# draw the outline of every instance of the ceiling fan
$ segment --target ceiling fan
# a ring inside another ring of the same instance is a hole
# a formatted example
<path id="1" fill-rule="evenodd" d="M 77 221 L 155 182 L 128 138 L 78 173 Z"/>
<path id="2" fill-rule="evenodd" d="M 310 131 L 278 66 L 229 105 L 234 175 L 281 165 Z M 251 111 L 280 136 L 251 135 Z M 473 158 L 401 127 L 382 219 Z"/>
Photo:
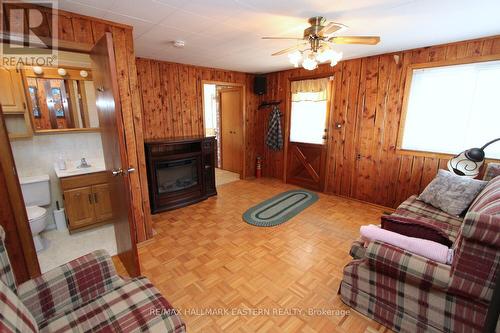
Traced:
<path id="1" fill-rule="evenodd" d="M 334 22 L 327 23 L 325 18 L 321 16 L 310 17 L 308 21 L 311 26 L 304 30 L 303 37 L 262 37 L 262 39 L 272 40 L 277 39 L 284 39 L 301 41 L 296 45 L 277 52 L 271 55 L 276 56 L 288 53 L 290 61 L 297 68 L 302 60 L 302 65 L 305 69 L 312 70 L 316 68 L 320 62 L 330 61 L 331 66 L 335 66 L 342 57 L 342 53 L 333 50 L 333 44 L 354 44 L 375 45 L 380 42 L 380 37 L 376 36 L 332 36 L 332 34 L 347 30 L 349 28 L 342 24 Z"/>

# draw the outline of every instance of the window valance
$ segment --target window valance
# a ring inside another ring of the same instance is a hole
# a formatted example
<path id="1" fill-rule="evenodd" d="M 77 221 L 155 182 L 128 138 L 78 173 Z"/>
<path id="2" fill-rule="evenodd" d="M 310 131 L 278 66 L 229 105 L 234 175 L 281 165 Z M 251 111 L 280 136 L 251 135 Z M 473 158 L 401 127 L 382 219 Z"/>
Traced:
<path id="1" fill-rule="evenodd" d="M 309 101 L 323 101 L 327 100 L 327 93 L 329 78 L 322 78 L 320 79 L 314 79 L 306 80 L 292 81 L 291 84 L 292 102 Z"/>

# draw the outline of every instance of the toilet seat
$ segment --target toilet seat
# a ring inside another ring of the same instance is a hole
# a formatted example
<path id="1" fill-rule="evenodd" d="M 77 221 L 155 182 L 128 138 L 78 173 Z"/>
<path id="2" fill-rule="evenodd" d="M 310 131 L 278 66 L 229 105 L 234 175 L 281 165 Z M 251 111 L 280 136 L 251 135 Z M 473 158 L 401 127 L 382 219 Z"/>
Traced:
<path id="1" fill-rule="evenodd" d="M 31 222 L 45 217 L 47 211 L 45 208 L 37 206 L 29 206 L 27 207 L 26 208 L 29 222 L 30 221 Z"/>

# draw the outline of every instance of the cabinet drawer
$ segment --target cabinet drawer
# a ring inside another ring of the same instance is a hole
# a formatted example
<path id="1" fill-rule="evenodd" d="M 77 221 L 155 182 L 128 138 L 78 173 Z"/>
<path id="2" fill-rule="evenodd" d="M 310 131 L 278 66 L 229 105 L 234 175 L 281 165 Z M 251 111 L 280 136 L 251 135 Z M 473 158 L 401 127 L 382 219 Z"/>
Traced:
<path id="1" fill-rule="evenodd" d="M 102 171 L 104 172 L 99 172 L 88 174 L 68 177 L 60 179 L 62 189 L 64 190 L 68 189 L 94 185 L 104 183 L 108 183 L 110 175 L 109 176 L 108 172 Z"/>

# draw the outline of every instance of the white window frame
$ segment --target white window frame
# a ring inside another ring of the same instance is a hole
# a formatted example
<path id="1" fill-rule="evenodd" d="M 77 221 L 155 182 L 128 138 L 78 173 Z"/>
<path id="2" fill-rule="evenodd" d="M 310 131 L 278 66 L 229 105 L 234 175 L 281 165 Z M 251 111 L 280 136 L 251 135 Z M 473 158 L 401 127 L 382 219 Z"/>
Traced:
<path id="1" fill-rule="evenodd" d="M 402 111 L 399 125 L 396 149 L 397 153 L 401 155 L 407 155 L 448 159 L 454 155 L 454 154 L 439 152 L 419 150 L 414 150 L 404 149 L 402 146 L 407 113 L 413 75 L 414 70 L 449 66 L 469 64 L 482 62 L 495 61 L 500 61 L 500 55 L 489 55 L 487 56 L 482 56 L 452 60 L 448 60 L 424 63 L 414 64 L 409 65 L 406 74 L 405 86 L 403 98 Z M 463 147 L 464 150 L 474 147 Z M 492 161 L 498 161 L 491 159 L 486 159 Z M 460 153 L 458 150 L 456 154 Z"/>

